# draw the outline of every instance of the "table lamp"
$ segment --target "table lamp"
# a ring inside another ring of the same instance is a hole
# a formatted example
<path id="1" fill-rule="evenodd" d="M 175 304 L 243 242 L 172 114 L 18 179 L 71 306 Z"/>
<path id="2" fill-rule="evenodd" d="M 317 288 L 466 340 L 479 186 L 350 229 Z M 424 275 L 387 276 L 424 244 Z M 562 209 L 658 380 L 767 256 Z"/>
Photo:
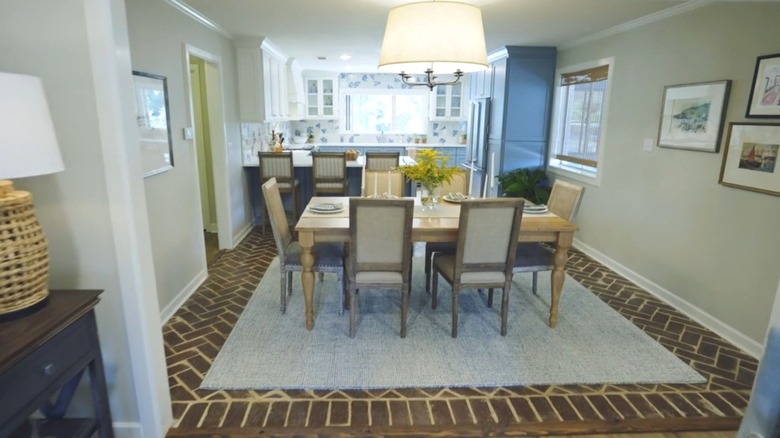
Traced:
<path id="1" fill-rule="evenodd" d="M 16 190 L 9 179 L 56 173 L 64 169 L 41 80 L 33 76 L 0 72 L 0 321 L 10 320 L 29 314 L 46 305 L 48 296 L 49 262 L 47 242 L 36 216 L 30 192 Z"/>

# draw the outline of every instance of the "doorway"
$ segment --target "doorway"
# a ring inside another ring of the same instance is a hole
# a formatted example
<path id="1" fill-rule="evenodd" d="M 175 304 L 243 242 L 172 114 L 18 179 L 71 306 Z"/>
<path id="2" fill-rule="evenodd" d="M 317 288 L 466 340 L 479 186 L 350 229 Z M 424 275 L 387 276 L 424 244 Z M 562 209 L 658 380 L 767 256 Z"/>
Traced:
<path id="1" fill-rule="evenodd" d="M 222 90 L 219 60 L 211 57 L 207 54 L 189 46 L 185 46 L 185 51 L 189 83 L 190 104 L 192 119 L 192 128 L 184 134 L 193 140 L 196 153 L 197 182 L 201 213 L 202 227 L 204 235 L 204 251 L 207 270 L 217 260 L 224 249 L 230 247 L 231 241 L 228 224 L 228 219 L 220 207 L 223 200 L 220 196 L 220 176 L 225 174 L 224 168 L 226 151 L 224 119 L 222 104 Z"/>
<path id="2" fill-rule="evenodd" d="M 209 108 L 208 81 L 209 75 L 213 74 L 212 66 L 206 63 L 203 59 L 191 56 L 189 60 L 189 67 L 193 118 L 194 138 L 197 160 L 199 189 L 207 266 L 211 266 L 219 255 L 218 233 L 214 187 L 213 165 L 211 157 L 212 153 L 209 119 Z"/>

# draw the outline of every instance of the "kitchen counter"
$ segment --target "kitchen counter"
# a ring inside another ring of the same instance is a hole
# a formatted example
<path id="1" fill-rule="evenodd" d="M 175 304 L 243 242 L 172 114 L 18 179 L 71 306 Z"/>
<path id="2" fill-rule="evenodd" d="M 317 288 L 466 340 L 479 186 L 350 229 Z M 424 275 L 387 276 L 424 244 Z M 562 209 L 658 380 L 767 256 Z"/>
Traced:
<path id="1" fill-rule="evenodd" d="M 293 150 L 293 167 L 310 168 L 312 167 L 312 158 L 310 152 L 312 151 L 303 151 Z M 347 168 L 358 167 L 363 168 L 365 164 L 365 156 L 361 155 L 355 160 L 347 161 Z M 244 167 L 259 167 L 259 158 L 253 155 L 253 159 L 244 161 Z"/>
<path id="2" fill-rule="evenodd" d="M 397 143 L 387 142 L 383 143 L 373 142 L 361 142 L 356 142 L 315 143 L 314 146 L 323 147 L 364 147 L 371 148 L 375 147 L 380 148 L 390 148 L 394 147 L 405 148 L 441 148 L 445 147 L 450 148 L 464 148 L 468 145 L 463 144 L 449 143 Z"/>

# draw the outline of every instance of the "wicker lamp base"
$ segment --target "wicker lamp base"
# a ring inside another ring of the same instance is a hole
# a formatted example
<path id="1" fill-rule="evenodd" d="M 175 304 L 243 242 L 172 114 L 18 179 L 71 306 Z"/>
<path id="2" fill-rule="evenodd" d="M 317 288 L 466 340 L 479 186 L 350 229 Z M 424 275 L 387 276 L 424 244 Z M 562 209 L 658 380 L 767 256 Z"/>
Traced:
<path id="1" fill-rule="evenodd" d="M 45 305 L 49 293 L 48 284 L 48 245 L 36 216 L 30 192 L 15 190 L 11 181 L 0 179 L 0 320 L 12 319 L 29 313 Z"/>

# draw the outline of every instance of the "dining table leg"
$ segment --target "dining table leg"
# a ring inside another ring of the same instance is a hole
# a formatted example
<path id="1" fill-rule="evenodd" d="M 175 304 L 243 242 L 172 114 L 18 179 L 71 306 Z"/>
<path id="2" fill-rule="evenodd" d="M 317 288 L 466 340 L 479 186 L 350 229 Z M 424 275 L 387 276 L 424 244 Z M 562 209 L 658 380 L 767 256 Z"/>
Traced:
<path id="1" fill-rule="evenodd" d="M 568 259 L 568 252 L 571 246 L 573 238 L 573 232 L 559 232 L 556 241 L 556 248 L 554 258 L 554 267 L 551 274 L 551 282 L 552 286 L 549 325 L 552 329 L 556 327 L 558 320 L 558 314 L 560 299 L 565 278 L 565 266 Z"/>
<path id="2" fill-rule="evenodd" d="M 312 251 L 314 243 L 314 237 L 312 232 L 300 232 L 298 238 L 299 243 L 302 251 L 301 258 L 301 262 L 303 267 L 303 271 L 301 276 L 305 303 L 306 325 L 308 330 L 314 329 L 314 304 L 313 300 L 315 277 L 313 270 L 315 260 Z"/>

